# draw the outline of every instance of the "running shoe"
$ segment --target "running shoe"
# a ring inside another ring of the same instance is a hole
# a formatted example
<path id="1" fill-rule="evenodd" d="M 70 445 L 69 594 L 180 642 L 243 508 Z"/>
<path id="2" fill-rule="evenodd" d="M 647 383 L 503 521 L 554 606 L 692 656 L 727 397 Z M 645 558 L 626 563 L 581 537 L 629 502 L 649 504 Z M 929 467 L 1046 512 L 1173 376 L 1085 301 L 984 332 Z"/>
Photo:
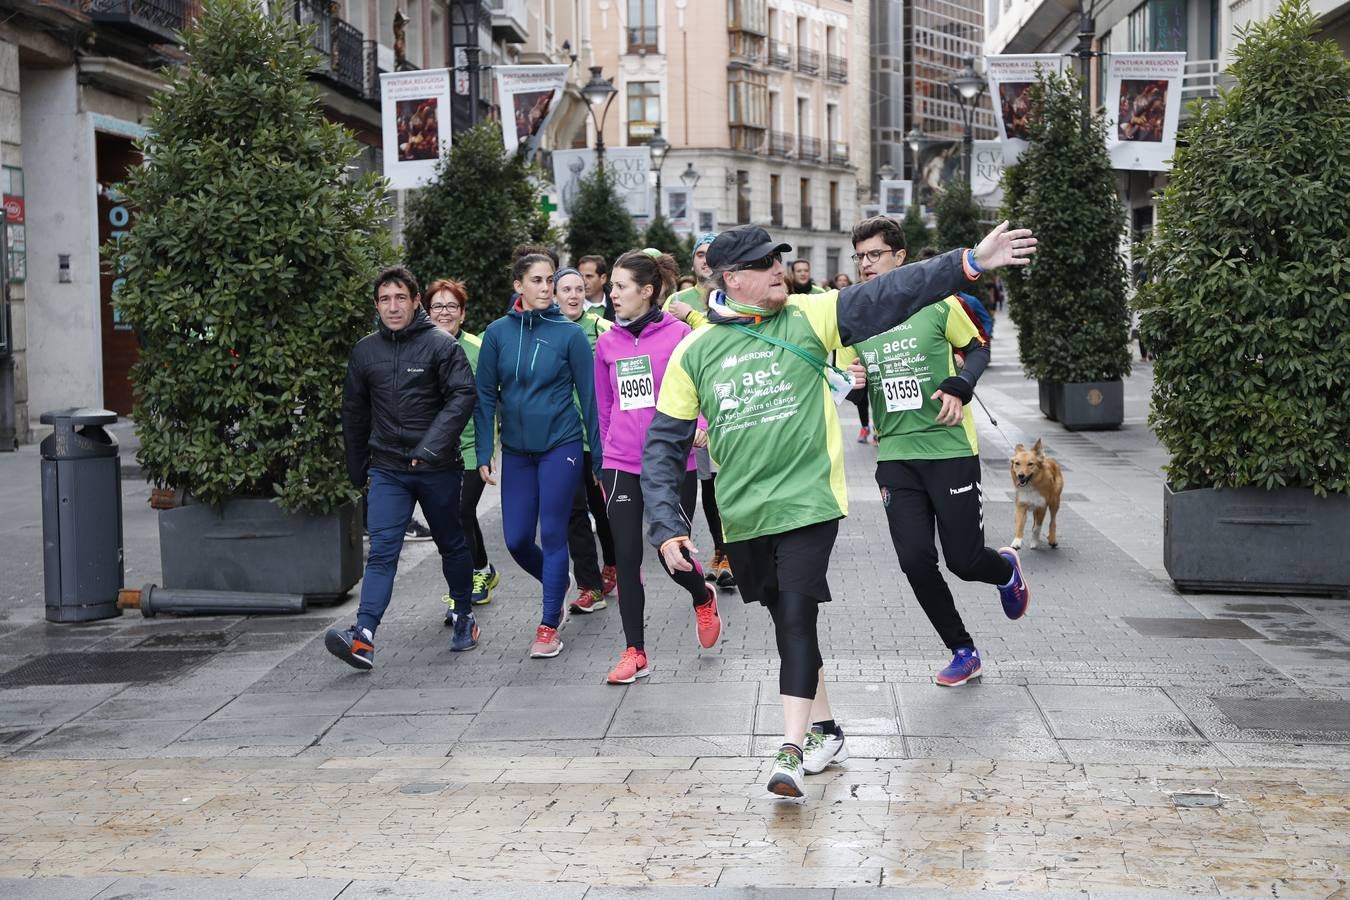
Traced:
<path id="1" fill-rule="evenodd" d="M 706 582 L 717 582 L 719 568 L 725 558 L 723 552 L 719 550 L 715 550 L 711 561 L 704 577 Z"/>
<path id="2" fill-rule="evenodd" d="M 935 675 L 936 683 L 941 686 L 953 687 L 962 685 L 971 679 L 980 677 L 982 665 L 978 650 L 974 648 L 961 647 L 956 650 L 950 663 Z"/>
<path id="3" fill-rule="evenodd" d="M 1026 613 L 1030 599 L 1030 588 L 1025 582 L 1018 552 L 1011 547 L 1002 547 L 998 552 L 1013 566 L 1013 577 L 1010 585 L 998 587 L 1003 608 L 1007 618 L 1015 620 L 1020 618 Z"/>
<path id="4" fill-rule="evenodd" d="M 837 728 L 834 734 L 827 735 L 814 726 L 806 736 L 802 766 L 806 774 L 818 774 L 830 765 L 847 761 L 849 755 L 842 729 Z"/>
<path id="5" fill-rule="evenodd" d="M 769 792 L 783 797 L 798 798 L 804 796 L 804 787 L 801 757 L 789 747 L 783 747 L 775 754 L 773 766 L 767 788 Z"/>
<path id="6" fill-rule="evenodd" d="M 570 610 L 580 613 L 587 614 L 606 608 L 608 604 L 600 590 L 582 588 L 577 597 L 570 605 Z"/>
<path id="7" fill-rule="evenodd" d="M 712 585 L 706 585 L 708 599 L 704 603 L 694 607 L 698 642 L 702 648 L 709 649 L 715 645 L 720 635 L 722 624 L 716 602 L 716 590 Z"/>
<path id="8" fill-rule="evenodd" d="M 631 684 L 639 678 L 647 677 L 650 673 L 650 668 L 645 651 L 629 646 L 623 653 L 617 665 L 608 673 L 607 680 L 609 684 L 620 685 Z"/>
<path id="9" fill-rule="evenodd" d="M 729 559 L 723 554 L 716 568 L 716 577 L 717 585 L 724 589 L 732 589 L 736 587 L 737 583 L 732 571 Z"/>
<path id="10" fill-rule="evenodd" d="M 490 562 L 486 569 L 475 570 L 473 574 L 471 602 L 475 605 L 484 605 L 490 603 L 492 598 L 492 591 L 500 584 L 500 577 Z"/>
<path id="11" fill-rule="evenodd" d="M 607 596 L 613 594 L 617 586 L 617 571 L 615 565 L 604 565 L 601 571 L 602 585 L 601 593 Z"/>
<path id="12" fill-rule="evenodd" d="M 860 428 L 857 442 L 861 444 L 867 444 L 869 440 L 870 430 L 868 427 L 864 426 Z"/>
<path id="13" fill-rule="evenodd" d="M 542 624 L 537 627 L 536 635 L 529 652 L 530 658 L 549 658 L 556 657 L 564 646 L 558 637 L 558 630 Z"/>
<path id="14" fill-rule="evenodd" d="M 450 651 L 461 652 L 471 650 L 477 647 L 480 635 L 480 630 L 476 623 L 474 614 L 470 611 L 466 611 L 463 615 L 457 616 L 454 625 L 454 630 L 450 645 Z"/>
<path id="15" fill-rule="evenodd" d="M 374 649 L 373 636 L 369 630 L 354 625 L 345 631 L 334 627 L 328 628 L 325 634 L 325 645 L 329 652 L 354 668 L 362 670 L 369 670 L 373 668 Z"/>
<path id="16" fill-rule="evenodd" d="M 431 540 L 432 535 L 428 527 L 413 517 L 410 521 L 405 531 L 405 542 L 422 542 Z"/>

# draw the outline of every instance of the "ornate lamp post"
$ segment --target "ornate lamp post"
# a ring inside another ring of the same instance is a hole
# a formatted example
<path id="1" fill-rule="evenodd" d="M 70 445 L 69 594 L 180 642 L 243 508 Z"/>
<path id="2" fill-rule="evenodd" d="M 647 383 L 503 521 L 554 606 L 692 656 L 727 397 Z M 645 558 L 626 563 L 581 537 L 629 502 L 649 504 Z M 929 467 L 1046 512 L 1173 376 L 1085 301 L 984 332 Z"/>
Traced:
<path id="1" fill-rule="evenodd" d="M 586 97 L 591 118 L 596 130 L 596 144 L 597 168 L 603 170 L 605 150 L 603 132 L 606 117 L 617 91 L 610 80 L 602 76 L 602 66 L 590 66 L 591 79 L 581 89 L 581 93 Z"/>
<path id="2" fill-rule="evenodd" d="M 662 196 L 661 173 L 665 158 L 670 148 L 670 144 L 662 135 L 659 128 L 648 143 L 651 161 L 651 169 L 655 174 L 656 199 L 654 220 L 661 217 Z"/>
<path id="3" fill-rule="evenodd" d="M 972 175 L 973 149 L 973 118 L 986 88 L 986 80 L 974 70 L 974 58 L 967 58 L 963 69 L 947 83 L 955 94 L 961 110 L 963 125 L 962 152 L 962 162 L 965 181 L 969 186 Z"/>

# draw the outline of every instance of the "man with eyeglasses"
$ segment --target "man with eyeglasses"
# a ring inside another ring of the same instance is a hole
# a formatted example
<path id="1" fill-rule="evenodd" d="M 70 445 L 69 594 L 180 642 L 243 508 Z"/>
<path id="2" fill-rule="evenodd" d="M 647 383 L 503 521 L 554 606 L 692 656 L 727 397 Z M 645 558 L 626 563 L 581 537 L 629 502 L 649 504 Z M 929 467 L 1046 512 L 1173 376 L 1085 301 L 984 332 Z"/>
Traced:
<path id="1" fill-rule="evenodd" d="M 947 568 L 960 579 L 997 586 L 1005 615 L 1014 620 L 1025 614 L 1030 594 L 1015 550 L 1006 546 L 996 551 L 984 544 L 981 474 L 975 426 L 969 405 L 977 382 L 990 359 L 988 346 L 955 292 L 882 333 L 853 344 L 839 355 L 841 364 L 860 357 L 866 373 L 879 445 L 876 475 L 893 544 L 901 566 L 920 605 L 953 658 L 934 678 L 939 686 L 957 687 L 982 674 L 980 655 L 955 606 L 953 596 L 939 569 L 934 537 L 935 524 Z M 852 234 L 861 277 L 866 283 L 881 278 L 904 263 L 906 253 L 902 227 L 889 217 L 877 216 L 858 222 Z"/>
<path id="2" fill-rule="evenodd" d="M 476 405 L 476 386 L 466 355 L 455 339 L 434 325 L 422 307 L 418 282 L 406 268 L 398 267 L 383 270 L 373 285 L 379 330 L 359 340 L 352 350 L 343 388 L 342 421 L 347 471 L 356 488 L 367 486 L 367 517 L 370 545 L 355 624 L 346 630 L 330 627 L 324 636 L 327 650 L 356 669 L 373 669 L 374 635 L 389 604 L 406 529 L 415 505 L 420 502 L 440 554 L 447 587 L 457 609 L 469 610 L 472 580 L 472 563 L 460 522 L 461 459 L 459 438 Z"/>
<path id="3" fill-rule="evenodd" d="M 835 401 L 849 388 L 850 380 L 824 362 L 829 353 L 887 330 L 992 268 L 1028 262 L 1037 242 L 1028 230 L 1010 231 L 1005 221 L 972 250 L 959 250 L 843 290 L 789 297 L 781 254 L 791 246 L 776 242 L 759 226 L 742 226 L 720 234 L 706 255 L 717 290 L 708 299 L 708 323 L 682 339 L 670 360 L 643 453 L 644 496 L 649 518 L 649 537 L 670 569 L 691 570 L 695 550 L 679 502 L 679 484 L 700 413 L 708 421 L 709 450 L 719 465 L 718 499 L 729 557 L 745 602 L 759 602 L 769 609 L 780 655 L 780 683 L 785 724 L 783 745 L 776 754 L 767 789 L 781 796 L 800 797 L 804 791 L 802 776 L 847 758 L 842 731 L 832 719 L 823 679 L 823 662 L 816 628 L 818 605 L 831 600 L 826 573 L 840 518 L 846 516 L 845 473 Z"/>

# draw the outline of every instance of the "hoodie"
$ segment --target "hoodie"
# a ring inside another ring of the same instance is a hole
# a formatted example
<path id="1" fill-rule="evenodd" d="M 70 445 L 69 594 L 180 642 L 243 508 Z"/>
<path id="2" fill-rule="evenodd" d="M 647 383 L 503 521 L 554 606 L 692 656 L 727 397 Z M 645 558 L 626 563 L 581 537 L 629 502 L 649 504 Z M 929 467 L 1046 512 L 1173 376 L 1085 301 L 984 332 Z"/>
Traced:
<path id="1" fill-rule="evenodd" d="M 675 347 L 684 336 L 690 333 L 690 328 L 669 314 L 664 313 L 645 326 L 637 338 L 626 328 L 616 327 L 601 335 L 597 341 L 594 366 L 596 395 L 602 444 L 605 450 L 606 467 L 640 475 L 642 470 L 642 453 L 645 437 L 656 411 L 655 404 L 667 366 Z M 619 389 L 618 360 L 647 358 L 653 380 L 653 389 L 649 407 L 623 410 Z M 696 469 L 694 454 L 689 452 L 686 471 Z"/>
<path id="2" fill-rule="evenodd" d="M 592 467 L 598 477 L 602 462 L 595 399 L 593 365 L 589 343 L 581 327 L 567 319 L 555 304 L 542 311 L 526 309 L 517 301 L 507 315 L 491 323 L 482 336 L 477 372 L 478 406 L 474 416 L 480 462 L 491 458 L 494 417 L 499 422 L 502 450 L 519 455 L 542 453 L 569 442 L 587 440 L 591 449 Z M 573 393 L 582 413 L 578 418 Z"/>

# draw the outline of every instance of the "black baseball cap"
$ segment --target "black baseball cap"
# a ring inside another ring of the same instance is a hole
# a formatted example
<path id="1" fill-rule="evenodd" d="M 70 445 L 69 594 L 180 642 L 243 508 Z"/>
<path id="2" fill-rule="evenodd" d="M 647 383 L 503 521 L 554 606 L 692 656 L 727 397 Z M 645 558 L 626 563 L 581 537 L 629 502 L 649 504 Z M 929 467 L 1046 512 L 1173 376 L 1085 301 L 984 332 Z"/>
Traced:
<path id="1" fill-rule="evenodd" d="M 763 227 L 752 225 L 744 225 L 721 232 L 708 249 L 706 260 L 708 267 L 717 268 L 751 262 L 761 259 L 772 253 L 792 251 L 791 244 L 775 242 Z"/>

